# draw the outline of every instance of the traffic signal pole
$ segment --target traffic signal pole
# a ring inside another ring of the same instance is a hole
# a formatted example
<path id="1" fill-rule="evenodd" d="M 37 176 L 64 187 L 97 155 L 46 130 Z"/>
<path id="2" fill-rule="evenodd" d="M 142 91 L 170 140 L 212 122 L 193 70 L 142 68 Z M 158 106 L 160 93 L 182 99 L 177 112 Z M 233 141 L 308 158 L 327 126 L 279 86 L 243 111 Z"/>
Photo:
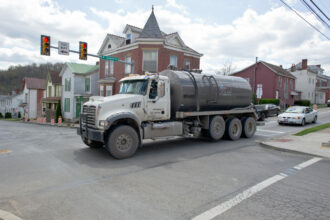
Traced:
<path id="1" fill-rule="evenodd" d="M 111 59 L 112 61 L 121 63 L 131 65 L 132 74 L 134 74 L 134 62 L 129 62 L 121 60 L 120 61 L 117 57 L 116 59 Z M 105 60 L 106 60 L 108 59 L 103 59 L 102 56 L 93 54 L 87 53 L 87 56 L 89 56 Z M 68 51 L 74 53 L 76 53 L 80 55 L 80 51 L 73 50 L 69 49 Z M 59 47 L 49 45 L 49 48 L 51 48 L 59 50 Z M 42 55 L 44 55 L 43 53 Z"/>

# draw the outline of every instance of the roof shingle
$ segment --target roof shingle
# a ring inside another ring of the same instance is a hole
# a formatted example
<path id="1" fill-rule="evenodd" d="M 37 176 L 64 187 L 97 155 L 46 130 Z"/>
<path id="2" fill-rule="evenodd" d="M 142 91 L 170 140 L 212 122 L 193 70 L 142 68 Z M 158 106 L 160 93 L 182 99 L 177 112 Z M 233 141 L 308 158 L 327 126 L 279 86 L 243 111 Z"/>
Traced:
<path id="1" fill-rule="evenodd" d="M 147 21 L 147 22 L 144 27 L 139 37 L 140 38 L 163 38 L 163 36 L 161 32 L 157 21 L 153 11 L 152 11 L 150 16 Z"/>
<path id="2" fill-rule="evenodd" d="M 23 80 L 25 84 L 28 89 L 42 89 L 42 90 L 46 89 L 46 80 L 37 78 L 24 77 L 26 78 L 23 78 Z"/>

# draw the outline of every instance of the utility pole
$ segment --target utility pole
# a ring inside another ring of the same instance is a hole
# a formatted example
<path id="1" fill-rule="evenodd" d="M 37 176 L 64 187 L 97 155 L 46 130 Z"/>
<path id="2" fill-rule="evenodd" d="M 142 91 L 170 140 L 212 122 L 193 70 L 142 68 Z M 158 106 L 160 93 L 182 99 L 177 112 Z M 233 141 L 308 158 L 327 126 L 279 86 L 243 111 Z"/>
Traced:
<path id="1" fill-rule="evenodd" d="M 257 67 L 258 57 L 256 57 L 256 61 L 254 71 L 254 75 L 253 88 L 253 92 L 256 93 L 256 71 Z"/>

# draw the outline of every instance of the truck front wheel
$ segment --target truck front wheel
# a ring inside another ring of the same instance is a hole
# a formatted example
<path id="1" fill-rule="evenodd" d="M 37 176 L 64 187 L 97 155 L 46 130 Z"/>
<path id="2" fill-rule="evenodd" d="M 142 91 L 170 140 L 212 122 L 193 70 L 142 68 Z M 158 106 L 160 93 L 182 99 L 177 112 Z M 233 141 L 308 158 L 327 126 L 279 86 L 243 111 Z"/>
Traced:
<path id="1" fill-rule="evenodd" d="M 139 145 L 139 138 L 137 133 L 133 127 L 126 125 L 121 125 L 116 127 L 115 127 L 108 136 L 108 139 L 105 145 L 106 148 L 114 158 L 118 159 L 122 159 L 130 157 L 134 155 Z"/>
<path id="2" fill-rule="evenodd" d="M 237 118 L 231 118 L 233 119 L 229 119 L 226 123 L 226 135 L 229 139 L 234 140 L 238 140 L 240 137 L 242 133 L 242 126 L 241 121 Z"/>

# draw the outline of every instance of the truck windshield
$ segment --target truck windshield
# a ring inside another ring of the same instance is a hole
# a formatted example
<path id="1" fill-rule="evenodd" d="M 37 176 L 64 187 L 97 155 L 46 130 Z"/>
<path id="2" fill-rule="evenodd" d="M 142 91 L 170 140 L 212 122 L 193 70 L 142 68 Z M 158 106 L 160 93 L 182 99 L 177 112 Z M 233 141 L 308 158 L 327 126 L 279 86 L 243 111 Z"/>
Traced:
<path id="1" fill-rule="evenodd" d="M 120 89 L 120 94 L 136 94 L 145 95 L 146 93 L 148 82 L 147 80 L 130 80 L 122 82 Z"/>

